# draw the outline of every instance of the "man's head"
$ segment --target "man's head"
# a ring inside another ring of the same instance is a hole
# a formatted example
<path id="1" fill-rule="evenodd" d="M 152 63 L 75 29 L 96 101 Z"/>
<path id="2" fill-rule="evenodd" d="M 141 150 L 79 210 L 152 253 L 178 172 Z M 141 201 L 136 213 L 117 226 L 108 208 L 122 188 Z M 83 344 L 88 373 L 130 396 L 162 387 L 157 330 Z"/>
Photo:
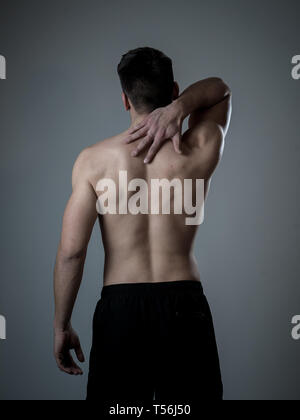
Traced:
<path id="1" fill-rule="evenodd" d="M 152 112 L 155 108 L 163 107 L 169 104 L 178 97 L 179 89 L 177 84 L 174 79 L 172 60 L 160 51 L 149 47 L 135 49 L 130 51 L 123 56 L 118 66 L 118 71 L 123 91 L 123 101 L 127 110 L 134 108 L 134 111 L 138 114 L 146 114 Z"/>

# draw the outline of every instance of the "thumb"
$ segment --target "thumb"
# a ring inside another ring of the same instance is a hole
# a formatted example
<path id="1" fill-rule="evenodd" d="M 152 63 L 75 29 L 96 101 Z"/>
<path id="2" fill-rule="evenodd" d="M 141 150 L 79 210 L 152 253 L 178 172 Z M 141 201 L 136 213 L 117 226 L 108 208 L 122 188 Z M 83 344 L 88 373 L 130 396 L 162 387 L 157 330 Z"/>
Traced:
<path id="1" fill-rule="evenodd" d="M 76 343 L 75 347 L 74 349 L 77 357 L 79 361 L 79 362 L 84 363 L 85 361 L 84 353 L 83 353 L 79 339 Z"/>
<path id="2" fill-rule="evenodd" d="M 176 153 L 181 154 L 182 154 L 181 145 L 181 137 L 182 137 L 180 133 L 178 132 L 173 138 L 173 140 L 172 138 L 174 148 Z"/>

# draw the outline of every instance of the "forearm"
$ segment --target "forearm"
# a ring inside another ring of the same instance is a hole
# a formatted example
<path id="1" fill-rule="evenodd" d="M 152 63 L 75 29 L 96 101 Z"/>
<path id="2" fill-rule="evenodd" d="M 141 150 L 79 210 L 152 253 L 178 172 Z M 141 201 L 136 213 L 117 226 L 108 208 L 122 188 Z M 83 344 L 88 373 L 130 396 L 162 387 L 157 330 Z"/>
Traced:
<path id="1" fill-rule="evenodd" d="M 71 318 L 74 306 L 78 293 L 81 284 L 85 260 L 86 254 L 74 257 L 67 256 L 63 255 L 60 249 L 59 249 L 56 262 L 54 274 L 55 309 L 55 315 L 54 328 L 58 330 L 64 331 L 70 326 Z"/>
<path id="2" fill-rule="evenodd" d="M 172 105 L 180 115 L 183 120 L 192 113 L 197 110 L 200 109 L 204 110 L 212 107 L 217 104 L 221 102 L 231 93 L 229 87 L 225 84 L 223 80 L 218 78 L 209 78 L 195 83 L 190 86 L 180 95 L 178 99 L 173 102 Z"/>

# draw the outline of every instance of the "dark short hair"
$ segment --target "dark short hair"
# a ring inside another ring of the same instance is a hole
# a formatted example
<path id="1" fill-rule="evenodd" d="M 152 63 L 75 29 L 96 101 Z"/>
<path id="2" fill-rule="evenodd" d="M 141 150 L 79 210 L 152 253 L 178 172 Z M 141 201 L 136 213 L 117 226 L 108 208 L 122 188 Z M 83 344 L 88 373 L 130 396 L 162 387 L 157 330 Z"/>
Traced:
<path id="1" fill-rule="evenodd" d="M 171 103 L 173 99 L 174 78 L 172 60 L 159 50 L 148 47 L 133 49 L 123 55 L 121 61 L 118 66 L 118 72 L 120 79 L 122 88 L 124 92 L 129 98 L 137 112 L 152 112 L 154 109 L 165 106 Z"/>

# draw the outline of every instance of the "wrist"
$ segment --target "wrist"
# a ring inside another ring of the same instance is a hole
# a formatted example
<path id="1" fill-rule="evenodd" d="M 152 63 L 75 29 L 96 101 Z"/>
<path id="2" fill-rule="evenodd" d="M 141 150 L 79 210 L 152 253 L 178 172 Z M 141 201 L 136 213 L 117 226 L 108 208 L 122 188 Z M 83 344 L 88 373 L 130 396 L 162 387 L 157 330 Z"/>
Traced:
<path id="1" fill-rule="evenodd" d="M 54 323 L 54 331 L 57 333 L 63 333 L 70 330 L 71 328 L 71 323 L 62 323 L 55 320 Z"/>
<path id="2" fill-rule="evenodd" d="M 184 104 L 181 98 L 182 97 L 179 97 L 170 104 L 172 105 L 170 105 L 173 111 L 176 116 L 176 118 L 180 120 L 180 122 L 183 122 L 187 115 L 185 112 L 185 109 Z"/>

